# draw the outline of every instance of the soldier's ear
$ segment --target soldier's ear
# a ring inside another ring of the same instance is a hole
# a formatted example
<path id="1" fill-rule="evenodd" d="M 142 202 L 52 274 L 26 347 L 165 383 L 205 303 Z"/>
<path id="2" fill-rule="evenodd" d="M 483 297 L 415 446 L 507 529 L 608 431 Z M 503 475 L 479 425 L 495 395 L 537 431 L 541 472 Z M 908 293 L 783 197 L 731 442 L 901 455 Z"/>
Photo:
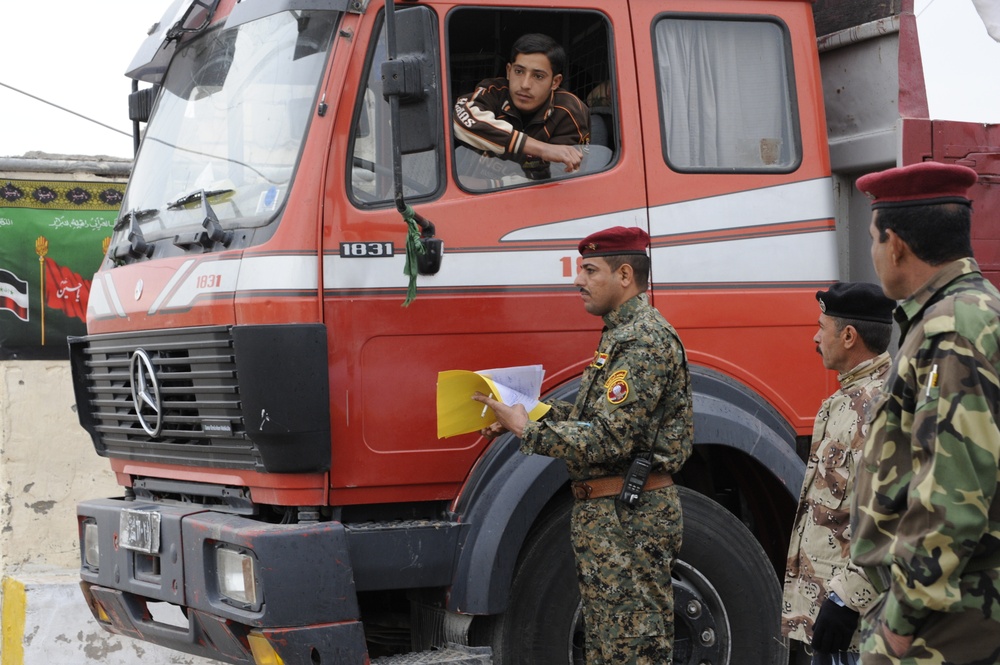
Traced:
<path id="1" fill-rule="evenodd" d="M 844 326 L 843 330 L 841 332 L 841 338 L 845 349 L 851 349 L 860 339 L 856 329 L 853 325 L 848 324 Z"/>
<path id="2" fill-rule="evenodd" d="M 629 263 L 623 263 L 616 271 L 623 287 L 627 287 L 635 282 L 634 269 Z"/>
<path id="3" fill-rule="evenodd" d="M 887 250 L 893 265 L 897 267 L 904 258 L 906 253 L 910 251 L 909 247 L 895 231 L 891 229 L 886 229 L 887 241 Z"/>

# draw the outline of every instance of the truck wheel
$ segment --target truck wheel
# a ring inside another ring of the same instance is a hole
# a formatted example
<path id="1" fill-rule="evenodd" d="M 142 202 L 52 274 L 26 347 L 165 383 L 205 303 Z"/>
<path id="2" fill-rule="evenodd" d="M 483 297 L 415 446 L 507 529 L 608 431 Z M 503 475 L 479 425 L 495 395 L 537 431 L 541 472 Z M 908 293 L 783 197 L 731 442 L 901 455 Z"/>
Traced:
<path id="1" fill-rule="evenodd" d="M 473 643 L 490 645 L 493 650 L 493 665 L 557 665 L 564 664 L 583 665 L 583 628 L 573 552 L 570 544 L 569 523 L 572 503 L 571 499 L 557 505 L 554 509 L 542 515 L 528 537 L 515 569 L 508 607 L 504 613 L 489 618 L 478 626 L 473 623 Z"/>
<path id="2" fill-rule="evenodd" d="M 673 570 L 675 617 L 674 663 L 725 665 L 736 663 L 751 665 L 776 665 L 788 662 L 788 652 L 780 632 L 781 606 L 781 589 L 773 568 L 763 549 L 746 526 L 722 506 L 703 495 L 679 486 L 683 512 L 684 529 L 682 548 Z"/>
<path id="3" fill-rule="evenodd" d="M 684 517 L 683 547 L 673 570 L 675 602 L 674 665 L 774 665 L 787 662 L 787 651 L 779 632 L 781 598 L 780 587 L 769 560 L 748 529 L 723 507 L 695 491 L 679 487 Z M 562 503 L 543 517 L 530 536 L 519 560 L 512 585 L 508 610 L 472 628 L 474 642 L 492 645 L 494 665 L 582 664 L 584 636 L 572 549 L 569 543 L 570 502 Z"/>

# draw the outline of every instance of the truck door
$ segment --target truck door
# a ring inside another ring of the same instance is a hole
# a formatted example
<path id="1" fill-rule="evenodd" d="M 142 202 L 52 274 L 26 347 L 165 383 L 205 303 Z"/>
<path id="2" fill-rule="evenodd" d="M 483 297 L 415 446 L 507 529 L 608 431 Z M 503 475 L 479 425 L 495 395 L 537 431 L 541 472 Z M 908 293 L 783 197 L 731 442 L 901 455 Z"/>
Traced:
<path id="1" fill-rule="evenodd" d="M 416 301 L 404 308 L 407 280 L 402 271 L 406 228 L 392 201 L 387 105 L 382 96 L 379 63 L 385 58 L 381 12 L 367 12 L 358 35 L 371 34 L 364 59 L 354 58 L 346 71 L 345 94 L 336 122 L 334 142 L 345 149 L 331 151 L 324 209 L 324 315 L 331 332 L 331 395 L 334 423 L 333 500 L 360 501 L 377 491 L 380 501 L 452 498 L 485 444 L 476 433 L 438 440 L 436 433 L 435 387 L 438 371 L 453 369 L 477 369 L 539 363 L 546 367 L 545 391 L 578 375 L 597 344 L 601 322 L 586 314 L 571 284 L 575 276 L 578 240 L 596 230 L 613 225 L 647 226 L 640 132 L 635 114 L 636 82 L 629 42 L 616 40 L 614 25 L 628 26 L 626 9 L 596 3 L 538 9 L 526 3 L 502 9 L 431 2 L 401 11 L 425 12 L 437 34 L 427 53 L 439 65 L 439 138 L 431 149 L 403 155 L 403 184 L 407 202 L 433 223 L 446 248 L 439 274 L 418 278 Z M 546 32 L 563 44 L 568 56 L 563 86 L 584 100 L 590 99 L 602 122 L 601 143 L 587 147 L 582 173 L 564 174 L 554 165 L 549 178 L 531 181 L 516 163 L 484 156 L 453 139 L 451 109 L 458 96 L 472 92 L 481 80 L 503 75 L 513 41 L 526 32 Z"/>
<path id="2" fill-rule="evenodd" d="M 653 253 L 652 273 L 655 289 L 670 292 L 656 304 L 681 331 L 691 361 L 733 377 L 766 399 L 797 429 L 808 432 L 819 398 L 829 393 L 823 371 L 792 373 L 789 368 L 814 366 L 815 290 L 839 278 L 832 192 L 818 66 L 809 3 L 736 2 L 725 0 L 690 3 L 639 0 L 630 4 L 633 15 L 639 95 Z"/>

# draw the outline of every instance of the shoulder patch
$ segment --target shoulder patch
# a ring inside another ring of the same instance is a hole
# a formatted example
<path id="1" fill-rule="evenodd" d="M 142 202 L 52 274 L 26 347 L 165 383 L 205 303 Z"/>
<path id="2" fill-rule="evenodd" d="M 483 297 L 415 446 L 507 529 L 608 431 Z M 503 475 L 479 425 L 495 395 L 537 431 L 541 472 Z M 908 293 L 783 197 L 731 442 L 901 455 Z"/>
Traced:
<path id="1" fill-rule="evenodd" d="M 613 405 L 617 405 L 621 404 L 627 400 L 630 394 L 630 387 L 626 379 L 629 370 L 617 370 L 606 381 L 604 385 L 607 391 L 606 396 L 609 403 Z"/>
<path id="2" fill-rule="evenodd" d="M 607 389 L 614 383 L 621 380 L 624 380 L 628 373 L 628 369 L 621 369 L 613 372 L 607 380 L 605 381 L 604 385 Z"/>

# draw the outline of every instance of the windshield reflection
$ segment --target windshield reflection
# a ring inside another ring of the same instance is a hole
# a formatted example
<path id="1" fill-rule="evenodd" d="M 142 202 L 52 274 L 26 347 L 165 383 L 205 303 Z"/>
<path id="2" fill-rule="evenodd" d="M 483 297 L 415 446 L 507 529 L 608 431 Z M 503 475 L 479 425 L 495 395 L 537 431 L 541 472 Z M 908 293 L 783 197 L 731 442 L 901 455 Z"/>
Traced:
<path id="1" fill-rule="evenodd" d="M 170 66 L 133 169 L 121 214 L 134 210 L 145 211 L 138 221 L 148 242 L 172 236 L 181 230 L 201 229 L 204 219 L 201 192 L 206 192 L 219 223 L 226 228 L 262 226 L 272 221 L 287 195 L 313 109 L 329 46 L 339 15 L 334 12 L 283 12 L 229 29 L 216 30 L 179 49 Z M 112 240 L 113 245 L 125 242 L 124 227 Z"/>

